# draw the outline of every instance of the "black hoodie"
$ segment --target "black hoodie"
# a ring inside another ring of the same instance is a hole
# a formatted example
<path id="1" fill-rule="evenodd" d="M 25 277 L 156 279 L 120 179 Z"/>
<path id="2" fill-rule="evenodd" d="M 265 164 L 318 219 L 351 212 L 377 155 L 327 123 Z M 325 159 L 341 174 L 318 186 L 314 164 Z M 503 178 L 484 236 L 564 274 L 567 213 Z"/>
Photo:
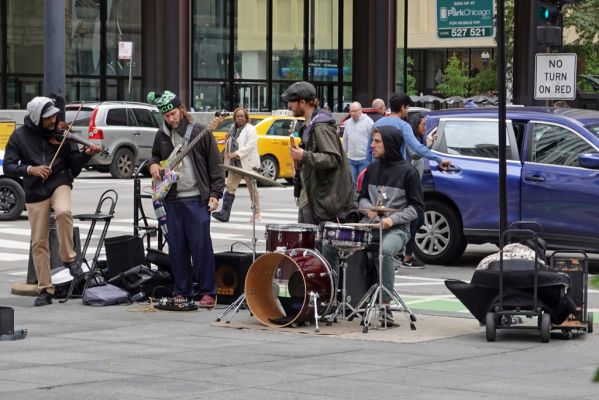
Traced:
<path id="1" fill-rule="evenodd" d="M 359 209 L 367 209 L 375 205 L 381 205 L 385 207 L 402 210 L 388 215 L 393 221 L 394 226 L 402 226 L 406 229 L 408 224 L 424 211 L 423 194 L 419 175 L 416 169 L 409 163 L 404 160 L 401 154 L 401 147 L 404 141 L 398 128 L 391 126 L 383 126 L 376 128 L 381 134 L 385 152 L 384 156 L 368 165 L 362 181 L 361 190 L 359 194 Z"/>

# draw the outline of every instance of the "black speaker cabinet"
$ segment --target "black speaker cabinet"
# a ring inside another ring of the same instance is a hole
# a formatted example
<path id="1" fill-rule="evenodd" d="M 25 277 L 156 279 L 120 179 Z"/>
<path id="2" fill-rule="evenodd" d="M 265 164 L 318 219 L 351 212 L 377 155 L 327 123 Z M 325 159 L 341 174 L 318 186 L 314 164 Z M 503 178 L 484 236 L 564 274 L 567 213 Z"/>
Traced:
<path id="1" fill-rule="evenodd" d="M 372 251 L 366 250 L 360 250 L 348 257 L 347 278 L 346 287 L 348 299 L 348 303 L 355 307 L 366 293 L 371 286 L 375 283 L 378 275 L 375 268 L 375 261 L 379 255 Z M 343 270 L 340 268 L 339 293 L 338 299 L 341 300 L 340 296 L 340 292 L 342 288 Z"/>
<path id="2" fill-rule="evenodd" d="M 569 258 L 563 256 L 561 257 L 556 257 L 552 259 L 552 267 L 559 271 L 567 274 L 570 278 L 570 287 L 567 293 L 569 297 L 573 300 L 577 308 L 575 315 L 576 319 L 583 321 L 587 316 L 582 314 L 585 310 L 584 306 L 586 289 L 585 282 L 587 278 L 587 267 L 585 259 Z"/>
<path id="3" fill-rule="evenodd" d="M 215 274 L 217 290 L 217 302 L 220 304 L 231 304 L 243 293 L 246 274 L 252 263 L 252 253 L 247 253 L 231 251 L 225 252 L 215 253 L 215 261 L 216 269 Z M 257 254 L 257 258 L 262 254 Z"/>

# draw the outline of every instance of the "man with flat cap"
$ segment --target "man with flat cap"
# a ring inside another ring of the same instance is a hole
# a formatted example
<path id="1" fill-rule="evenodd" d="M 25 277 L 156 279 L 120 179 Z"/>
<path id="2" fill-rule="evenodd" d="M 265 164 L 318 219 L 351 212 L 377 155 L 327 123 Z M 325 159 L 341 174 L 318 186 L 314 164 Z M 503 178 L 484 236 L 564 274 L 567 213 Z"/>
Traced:
<path id="1" fill-rule="evenodd" d="M 39 295 L 34 302 L 34 306 L 44 306 L 52 303 L 54 288 L 51 281 L 49 244 L 50 220 L 50 211 L 54 209 L 59 247 L 59 257 L 74 277 L 81 275 L 83 271 L 76 259 L 73 241 L 73 221 L 71 211 L 71 192 L 74 179 L 91 157 L 103 150 L 97 145 L 92 145 L 80 151 L 76 143 L 68 141 L 61 146 L 56 137 L 60 130 L 57 126 L 57 117 L 59 110 L 50 98 L 40 96 L 32 99 L 27 105 L 28 114 L 24 119 L 24 124 L 11 135 L 6 148 L 4 163 L 4 171 L 6 175 L 15 178 L 23 178 L 28 218 L 31 230 L 31 247 L 38 285 Z"/>
<path id="2" fill-rule="evenodd" d="M 180 145 L 184 148 L 201 134 L 204 134 L 182 159 L 177 170 L 178 179 L 164 199 L 168 233 L 169 258 L 174 282 L 174 296 L 171 304 L 178 308 L 191 308 L 195 306 L 193 284 L 198 283 L 199 307 L 212 309 L 215 305 L 216 288 L 215 275 L 215 262 L 210 231 L 210 213 L 217 209 L 225 184 L 224 171 L 216 143 L 212 134 L 203 131 L 203 126 L 192 123 L 192 119 L 183 106 L 179 97 L 167 90 L 162 93 L 149 92 L 147 96 L 148 103 L 155 104 L 164 117 L 163 127 L 156 133 L 149 169 L 154 181 L 160 181 L 163 171 L 160 164 L 162 160 L 167 160 L 176 146 Z"/>
<path id="3" fill-rule="evenodd" d="M 290 85 L 281 97 L 285 101 L 295 117 L 305 117 L 305 122 L 301 131 L 301 146 L 294 145 L 290 147 L 291 159 L 298 161 L 298 167 L 296 171 L 294 195 L 299 208 L 298 217 L 298 223 L 318 224 L 325 221 L 339 222 L 338 218 L 340 214 L 351 209 L 354 203 L 354 187 L 351 172 L 347 158 L 336 130 L 335 121 L 329 113 L 321 109 L 317 100 L 315 87 L 308 82 L 300 81 Z M 321 251 L 333 269 L 338 273 L 338 255 L 336 250 L 324 243 Z"/>

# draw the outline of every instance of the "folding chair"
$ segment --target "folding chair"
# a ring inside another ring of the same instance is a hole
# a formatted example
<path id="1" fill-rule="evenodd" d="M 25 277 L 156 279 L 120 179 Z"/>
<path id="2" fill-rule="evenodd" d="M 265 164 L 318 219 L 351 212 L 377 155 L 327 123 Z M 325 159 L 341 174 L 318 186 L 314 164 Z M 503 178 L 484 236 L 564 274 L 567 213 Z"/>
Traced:
<path id="1" fill-rule="evenodd" d="M 66 299 L 59 301 L 64 304 L 73 295 L 73 291 L 77 283 L 82 276 L 86 276 L 85 283 L 81 292 L 82 297 L 93 277 L 98 273 L 102 273 L 101 267 L 97 264 L 101 250 L 104 245 L 105 238 L 111 221 L 114 215 L 114 210 L 119 197 L 117 193 L 114 189 L 109 189 L 102 194 L 98 202 L 95 212 L 92 214 L 77 214 L 72 217 L 81 221 L 91 221 L 90 227 L 88 231 L 82 252 L 82 265 L 84 262 L 88 269 L 88 273 L 72 279 Z M 90 265 L 87 253 L 97 222 L 105 222 L 97 244 L 96 250 Z"/>

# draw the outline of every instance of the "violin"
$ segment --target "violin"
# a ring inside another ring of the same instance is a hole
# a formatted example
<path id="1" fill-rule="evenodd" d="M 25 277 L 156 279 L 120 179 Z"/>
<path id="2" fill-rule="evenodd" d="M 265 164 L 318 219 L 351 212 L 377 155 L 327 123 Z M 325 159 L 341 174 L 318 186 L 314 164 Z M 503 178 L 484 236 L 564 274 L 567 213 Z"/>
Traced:
<path id="1" fill-rule="evenodd" d="M 56 145 L 60 145 L 65 139 L 73 141 L 84 146 L 90 146 L 95 144 L 77 135 L 71 133 L 68 124 L 60 121 L 58 125 L 61 130 L 54 133 L 50 138 L 50 143 Z M 100 154 L 106 156 L 110 155 L 109 151 L 103 146 L 101 146 L 102 149 Z"/>

